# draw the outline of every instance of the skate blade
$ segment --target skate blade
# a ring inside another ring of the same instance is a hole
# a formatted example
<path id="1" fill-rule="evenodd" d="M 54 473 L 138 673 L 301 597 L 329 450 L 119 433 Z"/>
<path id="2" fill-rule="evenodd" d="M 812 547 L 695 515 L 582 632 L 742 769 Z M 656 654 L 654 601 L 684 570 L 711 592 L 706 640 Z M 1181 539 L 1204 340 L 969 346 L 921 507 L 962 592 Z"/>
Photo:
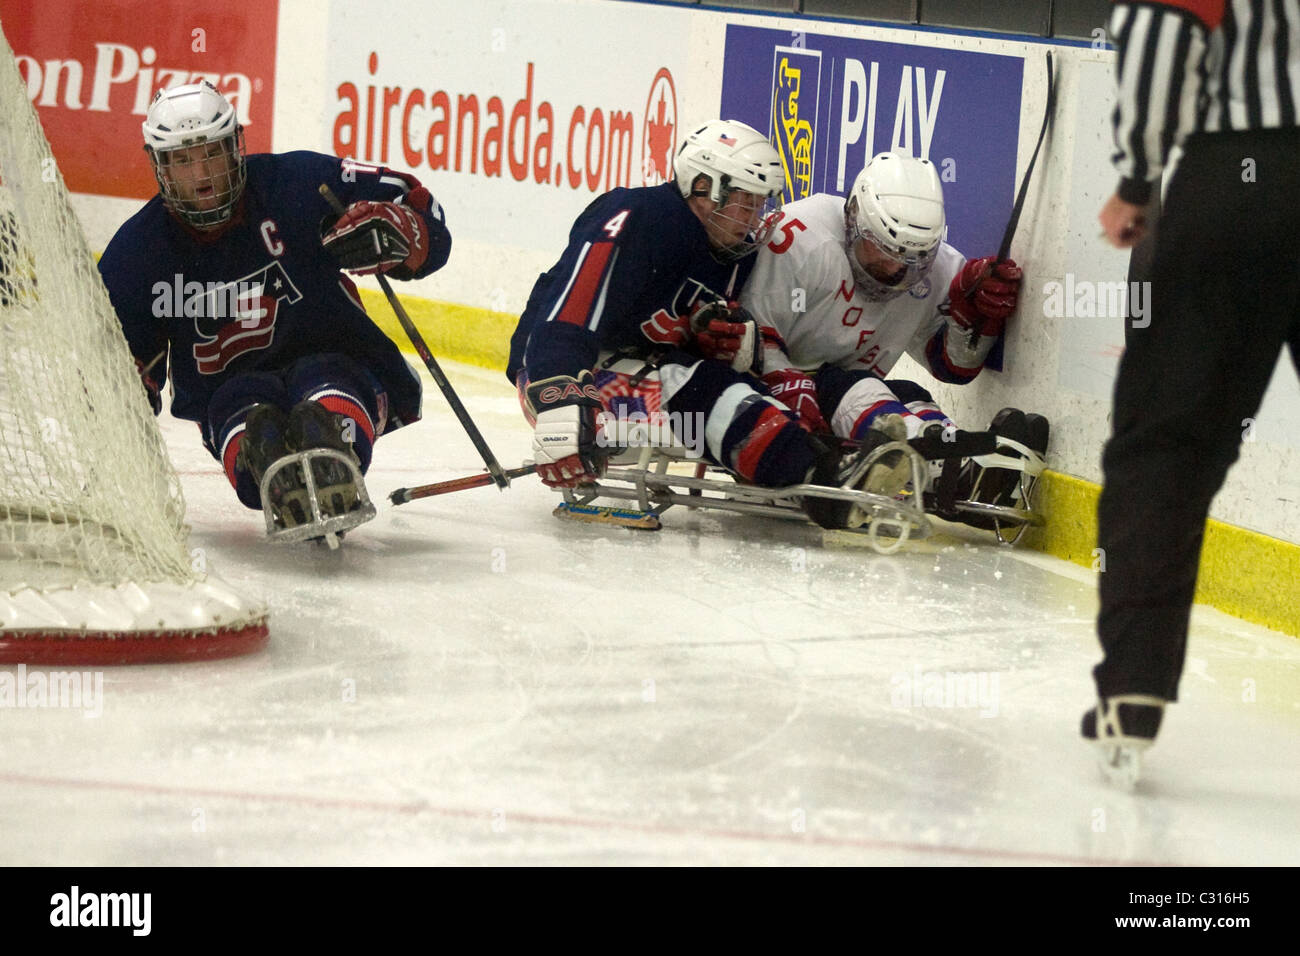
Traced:
<path id="1" fill-rule="evenodd" d="M 1098 744 L 1098 763 L 1103 777 L 1108 784 L 1124 791 L 1131 792 L 1135 789 L 1141 773 L 1141 756 L 1145 747 L 1113 744 Z"/>

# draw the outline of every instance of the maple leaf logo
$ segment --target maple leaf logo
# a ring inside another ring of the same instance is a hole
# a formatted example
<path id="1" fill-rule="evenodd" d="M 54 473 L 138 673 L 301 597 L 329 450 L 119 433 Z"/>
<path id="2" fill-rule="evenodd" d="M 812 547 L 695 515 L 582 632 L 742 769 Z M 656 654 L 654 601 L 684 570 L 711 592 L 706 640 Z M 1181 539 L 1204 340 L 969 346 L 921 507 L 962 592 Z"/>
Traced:
<path id="1" fill-rule="evenodd" d="M 672 179 L 672 157 L 676 143 L 677 112 L 675 91 L 670 72 L 665 68 L 661 68 L 654 79 L 648 99 L 643 130 L 643 181 L 647 186 Z"/>
<path id="2" fill-rule="evenodd" d="M 647 124 L 647 136 L 652 167 L 662 180 L 669 179 L 669 162 L 674 144 L 674 124 L 665 121 L 666 103 L 662 92 L 657 107 L 657 116 Z"/>

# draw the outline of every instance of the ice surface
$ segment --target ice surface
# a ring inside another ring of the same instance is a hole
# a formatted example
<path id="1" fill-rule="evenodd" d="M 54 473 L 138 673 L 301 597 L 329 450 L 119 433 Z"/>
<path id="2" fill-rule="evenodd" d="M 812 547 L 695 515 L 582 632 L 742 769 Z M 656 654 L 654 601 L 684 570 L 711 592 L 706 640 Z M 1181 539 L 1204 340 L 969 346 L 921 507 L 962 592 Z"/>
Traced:
<path id="1" fill-rule="evenodd" d="M 939 536 L 891 557 L 823 541 L 818 529 L 770 519 L 670 510 L 658 534 L 561 522 L 549 516 L 558 497 L 529 477 L 503 492 L 487 487 L 392 508 L 385 499 L 391 489 L 474 473 L 482 465 L 436 388 L 426 384 L 426 420 L 380 441 L 368 483 L 381 515 L 349 536 L 340 551 L 267 542 L 260 514 L 242 509 L 190 423 L 162 419 L 186 491 L 195 549 L 232 584 L 262 594 L 272 607 L 272 644 L 260 656 L 223 662 L 107 670 L 101 717 L 73 709 L 0 709 L 0 864 L 684 863 L 775 864 L 1296 864 L 1300 857 L 1300 641 L 1198 608 L 1181 692 L 1133 796 L 1106 788 L 1076 727 L 1093 694 L 1095 582 L 1090 572 L 1041 555 L 997 547 L 976 531 Z M 503 375 L 449 365 L 453 380 L 503 465 L 527 458 L 530 436 Z M 943 706 L 924 691 L 958 673 L 984 694 Z"/>

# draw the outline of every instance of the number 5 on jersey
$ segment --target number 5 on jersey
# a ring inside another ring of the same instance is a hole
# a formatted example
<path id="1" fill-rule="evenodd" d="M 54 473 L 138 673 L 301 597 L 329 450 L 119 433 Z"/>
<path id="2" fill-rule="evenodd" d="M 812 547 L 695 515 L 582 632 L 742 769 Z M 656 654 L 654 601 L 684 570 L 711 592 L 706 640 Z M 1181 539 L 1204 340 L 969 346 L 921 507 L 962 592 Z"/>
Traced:
<path id="1" fill-rule="evenodd" d="M 773 224 L 780 234 L 779 238 L 768 242 L 767 246 L 773 253 L 780 254 L 786 252 L 792 245 L 796 232 L 806 230 L 806 225 L 800 220 L 796 218 L 786 219 L 782 218 L 779 222 Z"/>

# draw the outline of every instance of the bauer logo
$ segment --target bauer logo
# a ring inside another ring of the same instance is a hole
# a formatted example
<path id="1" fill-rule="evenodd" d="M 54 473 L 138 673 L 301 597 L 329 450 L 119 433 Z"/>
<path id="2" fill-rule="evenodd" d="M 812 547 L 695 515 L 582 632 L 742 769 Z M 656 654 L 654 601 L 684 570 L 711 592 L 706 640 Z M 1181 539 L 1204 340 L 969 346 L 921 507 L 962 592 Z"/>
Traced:
<path id="1" fill-rule="evenodd" d="M 812 194 L 812 173 L 814 161 L 815 131 L 820 84 L 821 52 L 791 48 L 777 47 L 774 51 L 770 140 L 774 142 L 782 163 L 786 184 L 783 194 L 783 202 L 799 200 Z"/>
<path id="2" fill-rule="evenodd" d="M 162 4 L 140 0 L 119 0 L 111 4 L 87 4 L 77 0 L 41 0 L 39 17 L 29 15 L 30 0 L 0 0 L 0 12 L 22 76 L 68 188 L 75 191 L 138 199 L 150 198 L 158 188 L 143 154 L 141 124 L 155 91 L 207 79 L 230 100 L 245 128 L 246 151 L 252 153 L 270 150 L 276 43 L 277 3 L 236 0 L 223 4 L 220 18 L 212 18 L 210 6 L 189 2 Z M 75 29 L 54 29 L 53 24 L 75 24 Z"/>
<path id="3" fill-rule="evenodd" d="M 672 177 L 672 158 L 676 147 L 677 117 L 676 93 L 671 72 L 666 68 L 660 68 L 652 83 L 643 122 L 642 181 L 645 186 L 659 185 Z"/>

